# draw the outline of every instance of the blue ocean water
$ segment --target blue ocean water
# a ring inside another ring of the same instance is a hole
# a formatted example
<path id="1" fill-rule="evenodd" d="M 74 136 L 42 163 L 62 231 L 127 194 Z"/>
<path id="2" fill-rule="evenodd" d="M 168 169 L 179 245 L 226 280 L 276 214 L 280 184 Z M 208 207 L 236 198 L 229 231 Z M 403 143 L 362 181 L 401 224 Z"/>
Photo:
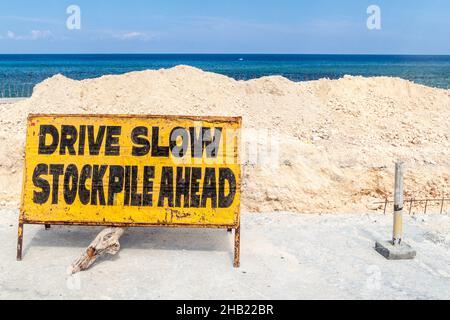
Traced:
<path id="1" fill-rule="evenodd" d="M 194 66 L 204 70 L 220 73 L 238 79 L 248 79 L 271 75 L 281 75 L 295 81 L 315 80 L 326 77 L 333 79 L 339 78 L 347 74 L 351 75 L 372 76 L 396 76 L 429 86 L 450 89 L 450 56 L 378 55 L 289 55 L 249 54 L 109 54 L 102 55 L 94 54 L 84 55 L 0 55 L 0 97 L 26 96 L 31 94 L 32 87 L 43 80 L 58 73 L 74 79 L 83 79 L 97 77 L 108 74 L 118 74 L 140 70 L 166 68 L 182 64 Z"/>

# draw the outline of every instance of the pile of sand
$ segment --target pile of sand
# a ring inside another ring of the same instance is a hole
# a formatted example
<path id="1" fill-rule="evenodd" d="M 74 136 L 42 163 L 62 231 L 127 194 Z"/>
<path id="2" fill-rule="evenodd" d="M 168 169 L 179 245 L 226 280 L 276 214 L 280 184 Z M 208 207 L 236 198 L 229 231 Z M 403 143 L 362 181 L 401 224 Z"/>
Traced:
<path id="1" fill-rule="evenodd" d="M 57 75 L 37 85 L 31 98 L 14 104 L 0 105 L 1 118 L 0 123 L 0 200 L 3 205 L 17 206 L 20 198 L 26 117 L 30 113 L 92 113 L 169 114 L 242 116 L 245 129 L 266 129 L 274 137 L 280 137 L 279 157 L 275 159 L 249 161 L 245 153 L 243 171 L 243 208 L 251 211 L 288 210 L 302 212 L 357 212 L 375 208 L 372 203 L 391 195 L 393 187 L 393 164 L 396 159 L 405 160 L 408 170 L 405 181 L 407 196 L 422 197 L 439 197 L 450 194 L 450 90 L 430 88 L 397 78 L 378 77 L 368 78 L 347 76 L 338 80 L 325 80 L 297 83 L 281 77 L 268 77 L 247 81 L 236 81 L 228 77 L 185 66 L 170 69 L 138 72 L 81 81 L 76 81 Z M 265 136 L 262 130 L 257 136 Z M 254 132 L 243 136 L 255 136 Z"/>

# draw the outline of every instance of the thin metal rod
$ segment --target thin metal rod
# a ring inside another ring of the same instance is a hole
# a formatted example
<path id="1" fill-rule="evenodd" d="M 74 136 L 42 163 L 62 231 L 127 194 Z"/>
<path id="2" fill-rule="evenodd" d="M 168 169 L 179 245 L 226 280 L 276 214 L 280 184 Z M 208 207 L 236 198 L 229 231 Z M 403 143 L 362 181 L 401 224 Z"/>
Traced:
<path id="1" fill-rule="evenodd" d="M 393 245 L 397 245 L 401 244 L 403 233 L 403 223 L 402 219 L 403 207 L 403 175 L 404 171 L 402 162 L 397 162 L 395 165 L 395 180 L 394 201 L 393 234 L 392 241 Z"/>
<path id="2" fill-rule="evenodd" d="M 23 237 L 23 223 L 21 222 L 19 222 L 18 229 L 18 234 L 17 251 L 17 261 L 21 261 L 22 259 L 22 255 Z"/>
<path id="3" fill-rule="evenodd" d="M 433 201 L 437 202 L 441 202 L 442 200 L 446 201 L 450 201 L 450 198 L 443 198 L 445 199 L 440 198 L 436 199 L 431 198 L 427 199 L 408 199 L 403 201 L 423 202 L 427 201 L 429 202 L 433 202 Z M 387 201 L 385 200 L 383 201 L 373 202 L 376 204 L 383 204 Z M 395 201 L 389 200 L 388 199 L 388 203 L 392 203 Z"/>
<path id="4" fill-rule="evenodd" d="M 235 230 L 235 234 L 234 253 L 234 259 L 233 264 L 234 268 L 239 268 L 240 266 L 240 225 L 238 225 L 238 226 Z"/>

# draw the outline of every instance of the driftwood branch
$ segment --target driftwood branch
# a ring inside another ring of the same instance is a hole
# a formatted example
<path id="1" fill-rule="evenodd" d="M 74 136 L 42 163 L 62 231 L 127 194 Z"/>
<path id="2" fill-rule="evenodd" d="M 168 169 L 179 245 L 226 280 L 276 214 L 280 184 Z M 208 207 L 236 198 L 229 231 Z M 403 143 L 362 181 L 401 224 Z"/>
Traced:
<path id="1" fill-rule="evenodd" d="M 80 271 L 88 269 L 96 260 L 99 257 L 106 253 L 114 255 L 120 250 L 120 246 L 119 239 L 123 234 L 125 230 L 124 228 L 106 228 L 100 232 L 94 240 L 82 254 L 71 266 L 71 273 L 74 274 Z"/>

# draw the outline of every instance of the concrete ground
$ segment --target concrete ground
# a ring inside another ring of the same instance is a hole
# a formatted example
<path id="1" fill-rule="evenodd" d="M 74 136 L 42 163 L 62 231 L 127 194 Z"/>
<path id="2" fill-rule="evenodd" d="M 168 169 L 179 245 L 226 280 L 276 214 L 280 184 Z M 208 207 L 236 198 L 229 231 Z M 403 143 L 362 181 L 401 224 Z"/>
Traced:
<path id="1" fill-rule="evenodd" d="M 242 234 L 241 269 L 232 268 L 232 236 L 224 230 L 160 229 L 128 229 L 121 241 L 122 248 L 118 255 L 100 260 L 89 270 L 73 276 L 67 275 L 66 270 L 101 229 L 85 227 L 54 227 L 46 232 L 43 226 L 26 225 L 24 235 L 24 259 L 20 262 L 15 261 L 18 210 L 1 209 L 0 214 L 0 299 L 234 299 L 450 299 L 450 215 L 405 216 L 405 240 L 417 250 L 417 258 L 407 261 L 388 261 L 373 249 L 376 240 L 390 238 L 392 216 L 376 214 L 364 215 L 303 215 L 288 213 L 242 214 Z"/>

